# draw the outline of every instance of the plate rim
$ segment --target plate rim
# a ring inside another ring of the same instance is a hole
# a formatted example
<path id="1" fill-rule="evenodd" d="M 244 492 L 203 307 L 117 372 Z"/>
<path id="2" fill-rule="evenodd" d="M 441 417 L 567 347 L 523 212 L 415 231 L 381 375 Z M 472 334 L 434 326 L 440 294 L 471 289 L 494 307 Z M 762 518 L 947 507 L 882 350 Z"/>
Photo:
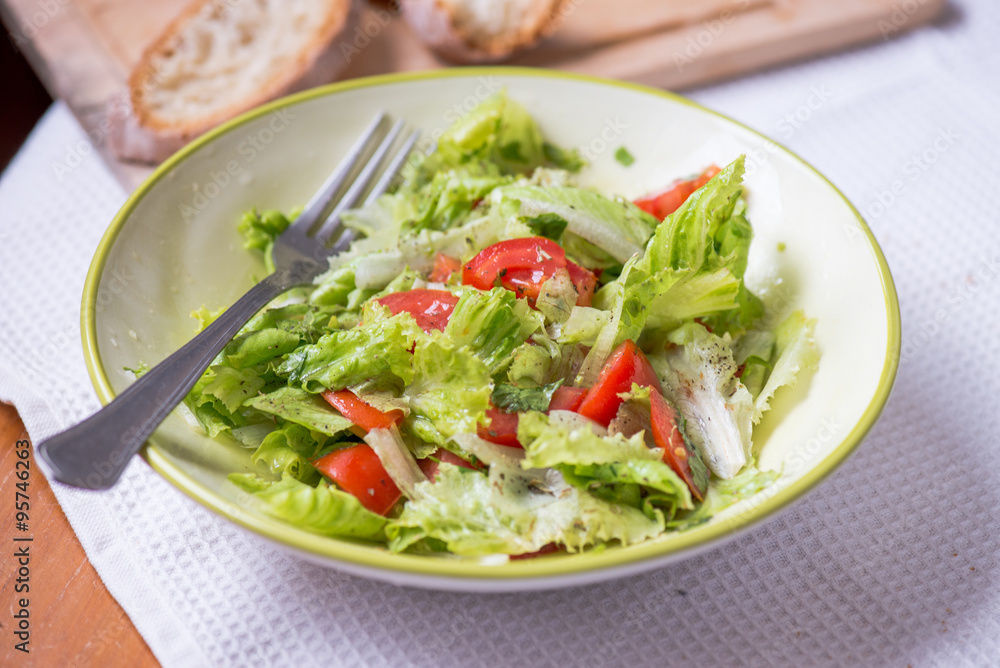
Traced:
<path id="1" fill-rule="evenodd" d="M 824 174 L 780 143 L 742 123 L 680 95 L 644 85 L 582 74 L 536 68 L 485 66 L 432 71 L 388 74 L 334 83 L 286 96 L 250 110 L 197 138 L 161 164 L 124 202 L 100 240 L 85 280 L 81 310 L 81 331 L 84 359 L 92 383 L 103 406 L 115 397 L 100 355 L 96 324 L 99 287 L 107 259 L 127 219 L 146 194 L 180 162 L 219 136 L 281 108 L 355 89 L 434 79 L 495 76 L 563 79 L 629 90 L 664 98 L 693 108 L 736 126 L 770 144 L 817 177 L 842 199 L 856 219 L 876 262 L 887 316 L 886 356 L 875 393 L 856 425 L 827 456 L 802 477 L 739 516 L 728 521 L 691 528 L 673 539 L 667 547 L 651 542 L 593 552 L 532 560 L 518 560 L 496 567 L 471 560 L 465 561 L 389 553 L 386 549 L 308 533 L 269 518 L 258 517 L 241 511 L 235 504 L 195 481 L 157 451 L 155 433 L 141 451 L 141 455 L 166 481 L 203 506 L 273 542 L 329 566 L 394 583 L 444 590 L 513 591 L 518 584 L 527 589 L 552 588 L 617 577 L 643 571 L 719 544 L 774 516 L 814 489 L 854 452 L 879 418 L 891 392 L 898 370 L 901 340 L 901 317 L 896 289 L 885 256 L 867 223 L 853 204 Z"/>

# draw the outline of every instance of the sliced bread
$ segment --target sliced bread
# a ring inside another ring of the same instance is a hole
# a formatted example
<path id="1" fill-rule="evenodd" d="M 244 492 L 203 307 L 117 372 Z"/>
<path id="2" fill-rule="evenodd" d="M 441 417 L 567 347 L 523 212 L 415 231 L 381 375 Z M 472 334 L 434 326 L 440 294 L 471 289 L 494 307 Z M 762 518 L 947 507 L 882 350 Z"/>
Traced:
<path id="1" fill-rule="evenodd" d="M 336 41 L 352 17 L 351 0 L 195 0 L 147 49 L 129 77 L 127 104 L 112 104 L 110 146 L 120 158 L 149 162 L 161 161 L 190 140 L 222 122 L 260 104 L 290 92 L 331 81 L 346 63 Z"/>
<path id="2" fill-rule="evenodd" d="M 404 16 L 424 43 L 446 58 L 460 62 L 480 62 L 500 60 L 533 45 L 557 28 L 561 20 L 561 8 L 572 0 L 400 0 Z"/>

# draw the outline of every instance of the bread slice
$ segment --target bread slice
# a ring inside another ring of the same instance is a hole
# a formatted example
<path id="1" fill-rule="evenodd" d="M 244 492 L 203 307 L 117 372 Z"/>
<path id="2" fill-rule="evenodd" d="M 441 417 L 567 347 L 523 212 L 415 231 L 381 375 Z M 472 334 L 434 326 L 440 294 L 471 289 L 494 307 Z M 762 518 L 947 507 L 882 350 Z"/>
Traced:
<path id="1" fill-rule="evenodd" d="M 561 21 L 561 7 L 569 4 L 569 0 L 400 0 L 405 18 L 424 43 L 446 58 L 460 62 L 481 62 L 500 60 L 532 46 L 555 29 Z"/>
<path id="2" fill-rule="evenodd" d="M 352 0 L 195 0 L 147 49 L 129 77 L 127 103 L 116 100 L 109 111 L 112 127 L 110 146 L 119 158 L 149 162 L 161 161 L 190 140 L 231 117 L 284 94 L 331 81 L 346 63 L 336 41 L 352 18 Z"/>

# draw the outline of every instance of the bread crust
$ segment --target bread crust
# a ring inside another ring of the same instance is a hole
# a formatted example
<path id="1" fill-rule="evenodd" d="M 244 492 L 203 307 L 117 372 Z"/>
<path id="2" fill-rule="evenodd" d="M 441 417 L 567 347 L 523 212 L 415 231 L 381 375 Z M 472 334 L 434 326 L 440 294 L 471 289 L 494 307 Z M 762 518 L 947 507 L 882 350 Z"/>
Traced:
<path id="1" fill-rule="evenodd" d="M 119 158 L 144 162 L 159 162 L 199 135 L 221 123 L 254 107 L 294 91 L 332 81 L 346 64 L 337 39 L 357 17 L 351 0 L 327 0 L 332 8 L 319 27 L 306 42 L 299 47 L 291 64 L 278 75 L 258 86 L 252 95 L 243 97 L 211 113 L 192 117 L 182 122 L 162 117 L 146 100 L 146 94 L 157 86 L 156 63 L 169 56 L 171 46 L 208 5 L 214 5 L 216 11 L 224 11 L 240 0 L 195 0 L 147 47 L 128 79 L 127 103 L 120 99 L 113 100 L 108 107 L 112 130 L 109 139 L 112 150 Z"/>
<path id="2" fill-rule="evenodd" d="M 498 35 L 484 42 L 476 39 L 460 27 L 451 6 L 441 0 L 400 0 L 405 18 L 423 42 L 440 55 L 455 62 L 468 63 L 497 61 L 508 57 L 519 51 L 528 49 L 553 32 L 559 26 L 563 8 L 571 0 L 553 0 L 550 10 L 517 27 L 514 31 Z"/>

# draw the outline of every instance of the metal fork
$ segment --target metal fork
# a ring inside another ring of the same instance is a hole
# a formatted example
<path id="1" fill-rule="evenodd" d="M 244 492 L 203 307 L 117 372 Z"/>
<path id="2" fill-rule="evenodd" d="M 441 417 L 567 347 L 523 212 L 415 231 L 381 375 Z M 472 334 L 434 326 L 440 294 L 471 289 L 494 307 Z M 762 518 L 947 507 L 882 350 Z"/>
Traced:
<path id="1" fill-rule="evenodd" d="M 38 451 L 54 477 L 65 484 L 88 489 L 108 489 L 116 483 L 129 461 L 156 428 L 189 392 L 218 354 L 246 323 L 271 300 L 294 287 L 308 284 L 328 268 L 330 256 L 344 251 L 356 235 L 340 223 L 340 214 L 361 202 L 370 203 L 387 189 L 412 150 L 420 132 L 410 133 L 392 156 L 379 177 L 379 170 L 403 130 L 403 121 L 398 121 L 385 133 L 386 115 L 380 112 L 353 146 L 345 159 L 327 179 L 296 220 L 275 241 L 272 254 L 276 270 L 255 286 L 192 340 L 146 373 L 101 410 L 81 423 L 40 443 Z M 352 181 L 352 176 L 369 152 L 369 157 Z"/>

